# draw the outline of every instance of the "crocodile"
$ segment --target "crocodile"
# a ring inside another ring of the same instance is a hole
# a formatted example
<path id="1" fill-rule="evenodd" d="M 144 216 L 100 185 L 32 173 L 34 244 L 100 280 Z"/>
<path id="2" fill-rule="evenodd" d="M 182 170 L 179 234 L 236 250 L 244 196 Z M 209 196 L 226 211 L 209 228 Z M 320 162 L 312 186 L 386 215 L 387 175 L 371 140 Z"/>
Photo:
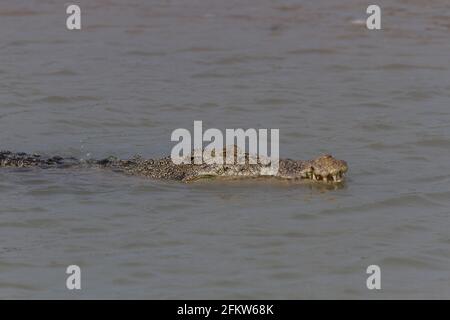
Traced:
<path id="1" fill-rule="evenodd" d="M 194 157 L 181 164 L 174 164 L 170 156 L 158 159 L 146 159 L 138 156 L 128 159 L 120 159 L 113 157 L 97 160 L 81 160 L 71 157 L 62 157 L 58 156 L 46 157 L 38 154 L 16 153 L 8 151 L 0 151 L 0 167 L 29 168 L 33 167 L 44 168 L 61 168 L 91 166 L 111 169 L 133 175 L 165 180 L 175 180 L 185 182 L 191 182 L 199 179 L 220 178 L 230 179 L 247 178 L 256 178 L 270 176 L 281 179 L 292 180 L 306 180 L 323 183 L 342 183 L 348 168 L 346 161 L 336 159 L 328 154 L 323 155 L 308 161 L 285 159 L 280 159 L 278 170 L 271 174 L 269 169 L 270 165 L 257 158 L 255 162 L 248 161 L 253 156 L 241 151 L 235 146 L 231 146 L 234 150 L 235 161 L 239 155 L 243 155 L 245 160 L 243 163 L 237 161 L 233 164 L 219 164 L 206 161 L 201 164 L 194 164 Z M 230 153 L 230 147 L 224 147 L 222 156 L 224 160 L 228 151 Z"/>

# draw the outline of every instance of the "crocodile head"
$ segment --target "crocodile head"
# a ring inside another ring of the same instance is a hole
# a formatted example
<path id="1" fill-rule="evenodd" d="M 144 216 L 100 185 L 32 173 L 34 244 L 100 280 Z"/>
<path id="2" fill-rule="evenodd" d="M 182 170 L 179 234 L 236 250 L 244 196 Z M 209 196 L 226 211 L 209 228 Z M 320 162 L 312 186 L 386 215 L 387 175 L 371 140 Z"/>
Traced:
<path id="1" fill-rule="evenodd" d="M 317 181 L 332 182 L 343 182 L 344 176 L 348 169 L 347 163 L 342 160 L 338 160 L 327 154 L 319 157 L 313 160 L 309 161 L 309 168 L 306 168 L 305 172 L 304 177 Z"/>
<path id="2" fill-rule="evenodd" d="M 330 155 L 324 155 L 309 161 L 299 161 L 289 160 L 280 162 L 279 176 L 288 179 L 304 179 L 328 183 L 338 183 L 344 181 L 344 176 L 348 169 L 347 163 L 345 161 L 336 159 Z"/>

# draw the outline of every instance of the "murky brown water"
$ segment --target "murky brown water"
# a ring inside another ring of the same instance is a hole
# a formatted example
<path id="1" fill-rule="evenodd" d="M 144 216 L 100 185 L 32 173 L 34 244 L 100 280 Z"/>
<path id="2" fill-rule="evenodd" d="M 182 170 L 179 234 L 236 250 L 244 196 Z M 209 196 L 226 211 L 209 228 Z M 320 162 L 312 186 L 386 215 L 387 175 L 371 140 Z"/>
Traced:
<path id="1" fill-rule="evenodd" d="M 327 152 L 348 161 L 350 170 L 346 187 L 336 190 L 277 183 L 206 183 L 191 185 L 153 181 L 97 170 L 0 170 L 0 298 L 450 298 L 450 126 L 450 3 L 446 1 L 376 1 L 382 8 L 382 31 L 369 31 L 354 20 L 365 19 L 366 1 L 202 1 L 198 0 L 160 1 L 75 1 L 82 7 L 82 31 L 73 32 L 65 30 L 65 1 L 2 1 L 0 5 L 0 149 L 80 157 L 129 156 L 138 153 L 151 158 L 171 152 L 170 133 L 177 128 L 192 128 L 193 120 L 202 120 L 207 128 L 280 128 L 281 156 L 305 159 Z M 82 267 L 82 291 L 70 293 L 65 287 L 65 268 L 73 263 Z M 373 263 L 382 267 L 382 291 L 373 292 L 366 289 L 366 268 Z"/>

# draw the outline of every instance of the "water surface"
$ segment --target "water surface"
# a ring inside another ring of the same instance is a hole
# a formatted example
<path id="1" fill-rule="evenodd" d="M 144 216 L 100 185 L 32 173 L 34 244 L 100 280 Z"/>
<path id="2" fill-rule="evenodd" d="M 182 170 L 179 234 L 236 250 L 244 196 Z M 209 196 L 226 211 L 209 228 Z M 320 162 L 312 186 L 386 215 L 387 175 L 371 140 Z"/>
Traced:
<path id="1" fill-rule="evenodd" d="M 313 185 L 251 182 L 185 184 L 155 181 L 99 170 L 0 170 L 0 298 L 157 298 L 312 298 L 450 298 L 450 162 L 450 69 L 450 5 L 446 0 L 422 1 L 377 1 L 382 9 L 382 31 L 369 31 L 357 21 L 365 19 L 366 2 L 355 0 L 338 1 L 209 1 L 79 0 L 82 11 L 82 31 L 65 30 L 65 0 L 2 1 L 0 5 L 0 117 L 1 149 L 97 159 L 111 155 L 157 157 L 171 152 L 170 132 L 179 127 L 192 130 L 193 120 L 202 120 L 205 128 L 280 128 L 280 152 L 283 157 L 307 159 L 326 152 L 349 162 L 350 170 L 346 186 L 335 190 Z M 82 291 L 70 292 L 65 287 L 65 268 L 74 263 L 82 268 Z M 382 269 L 382 290 L 376 292 L 366 289 L 366 268 L 375 263 Z"/>

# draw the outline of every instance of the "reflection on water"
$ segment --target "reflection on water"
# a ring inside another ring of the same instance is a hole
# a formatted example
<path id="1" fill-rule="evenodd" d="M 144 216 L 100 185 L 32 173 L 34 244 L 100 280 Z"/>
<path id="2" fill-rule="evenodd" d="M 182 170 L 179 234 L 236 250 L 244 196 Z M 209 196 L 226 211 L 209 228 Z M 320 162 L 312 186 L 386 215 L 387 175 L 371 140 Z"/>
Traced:
<path id="1" fill-rule="evenodd" d="M 449 298 L 450 237 L 448 233 L 450 200 L 449 129 L 449 2 L 442 0 L 424 1 L 378 1 L 382 11 L 382 31 L 367 31 L 363 24 L 367 3 L 358 0 L 297 2 L 293 1 L 197 1 L 77 1 L 82 9 L 82 31 L 70 32 L 65 29 L 65 1 L 3 1 L 0 7 L 0 74 L 2 78 L 0 109 L 1 149 L 73 156 L 84 159 L 117 156 L 124 158 L 139 154 L 150 158 L 170 154 L 170 133 L 177 128 L 190 128 L 194 120 L 202 120 L 207 128 L 280 128 L 280 156 L 308 160 L 326 152 L 349 163 L 348 181 L 340 186 L 276 181 L 202 181 L 190 184 L 149 180 L 98 169 L 62 170 L 0 170 L 0 298 L 74 298 L 65 287 L 65 268 L 73 263 L 82 267 L 82 289 L 76 297 L 93 298 Z M 376 293 L 366 289 L 366 268 L 373 263 L 382 267 L 382 290 Z"/>

